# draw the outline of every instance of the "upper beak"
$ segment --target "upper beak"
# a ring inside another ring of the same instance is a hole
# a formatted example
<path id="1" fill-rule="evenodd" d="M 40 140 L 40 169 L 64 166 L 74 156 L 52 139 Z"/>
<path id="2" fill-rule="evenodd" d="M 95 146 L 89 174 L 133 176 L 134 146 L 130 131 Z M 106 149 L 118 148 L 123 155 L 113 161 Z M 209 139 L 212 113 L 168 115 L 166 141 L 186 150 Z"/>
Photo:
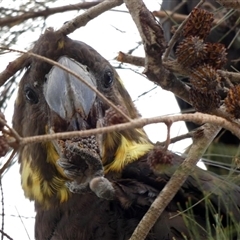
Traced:
<path id="1" fill-rule="evenodd" d="M 62 118 L 66 120 L 70 120 L 77 112 L 84 120 L 88 116 L 94 102 L 96 98 L 96 93 L 93 91 L 83 82 L 64 70 L 54 65 L 47 77 L 46 83 L 44 85 L 44 95 L 47 102 L 50 108 Z M 65 56 L 63 56 L 57 61 L 62 65 L 68 68 L 74 72 L 92 86 L 96 88 L 96 80 L 88 71 L 87 67 Z"/>

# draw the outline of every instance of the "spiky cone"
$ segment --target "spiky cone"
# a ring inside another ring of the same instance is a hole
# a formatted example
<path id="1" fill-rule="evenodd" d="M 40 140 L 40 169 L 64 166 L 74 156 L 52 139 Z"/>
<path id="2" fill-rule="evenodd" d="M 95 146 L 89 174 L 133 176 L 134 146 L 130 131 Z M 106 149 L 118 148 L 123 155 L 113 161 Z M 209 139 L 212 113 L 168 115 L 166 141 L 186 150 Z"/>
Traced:
<path id="1" fill-rule="evenodd" d="M 239 119 L 240 117 L 240 85 L 238 84 L 230 89 L 225 100 L 226 111 L 232 115 L 237 119 Z"/>
<path id="2" fill-rule="evenodd" d="M 190 95 L 190 101 L 192 105 L 198 112 L 209 113 L 214 110 L 220 107 L 220 101 L 221 99 L 219 95 L 216 91 L 213 91 L 203 92 L 197 89 L 193 88 L 191 88 L 189 93 Z"/>
<path id="3" fill-rule="evenodd" d="M 104 125 L 107 126 L 123 123 L 127 122 L 127 120 L 121 115 L 112 108 L 110 107 L 106 112 L 104 118 Z M 121 106 L 117 106 L 119 110 L 120 110 L 124 113 L 127 114 L 127 109 Z"/>
<path id="4" fill-rule="evenodd" d="M 169 152 L 160 145 L 158 144 L 156 144 L 152 150 L 150 152 L 148 156 L 148 162 L 153 170 L 160 172 L 164 171 L 165 169 L 171 167 L 173 164 L 173 154 L 170 152 Z"/>
<path id="5" fill-rule="evenodd" d="M 230 0 L 232 1 L 228 0 L 218 0 L 219 3 L 223 6 L 227 8 L 240 9 L 240 0 Z"/>
<path id="6" fill-rule="evenodd" d="M 189 68 L 204 60 L 207 56 L 206 45 L 203 40 L 198 37 L 190 36 L 186 38 L 178 45 L 178 46 L 176 50 L 177 61 L 183 66 L 185 67 L 189 67 Z"/>
<path id="7" fill-rule="evenodd" d="M 200 65 L 196 67 L 191 69 L 191 72 L 189 80 L 193 88 L 200 90 L 198 91 L 204 92 L 215 91 L 219 82 L 220 82 L 221 78 L 219 74 L 217 73 L 215 69 L 210 66 L 206 64 L 202 65 Z"/>
<path id="8" fill-rule="evenodd" d="M 61 139 L 56 141 L 57 145 L 58 145 L 59 153 L 70 155 L 66 157 L 71 157 L 72 153 L 73 155 L 74 153 L 67 150 L 67 146 L 74 145 L 72 146 L 76 146 L 76 148 L 82 149 L 86 149 L 87 151 L 91 151 L 95 154 L 99 154 L 99 151 L 97 142 L 95 136 L 91 135 L 91 136 L 79 138 L 80 137 L 75 137 L 71 139 L 67 139 L 63 140 Z"/>
<path id="9" fill-rule="evenodd" d="M 205 61 L 205 63 L 211 66 L 216 69 L 221 69 L 227 61 L 227 57 L 226 49 L 224 45 L 220 43 L 206 43 L 206 49 L 208 53 L 208 55 Z"/>
<path id="10" fill-rule="evenodd" d="M 214 21 L 213 14 L 203 9 L 198 8 L 194 8 L 191 13 L 186 24 L 183 29 L 183 35 L 184 37 L 191 36 L 197 36 L 202 39 L 205 39 L 209 34 L 212 27 L 213 19 Z"/>

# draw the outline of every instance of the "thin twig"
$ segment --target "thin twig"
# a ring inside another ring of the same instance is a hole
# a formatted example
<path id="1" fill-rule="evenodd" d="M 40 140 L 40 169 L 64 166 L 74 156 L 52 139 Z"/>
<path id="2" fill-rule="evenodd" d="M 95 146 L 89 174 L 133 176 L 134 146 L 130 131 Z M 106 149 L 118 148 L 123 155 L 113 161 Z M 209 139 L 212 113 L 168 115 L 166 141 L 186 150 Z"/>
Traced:
<path id="1" fill-rule="evenodd" d="M 18 71 L 23 68 L 24 68 L 24 62 L 27 60 L 28 56 L 27 54 L 24 54 L 8 64 L 8 65 L 0 74 L 0 87 L 5 84 L 6 81 L 11 77 Z"/>
<path id="2" fill-rule="evenodd" d="M 32 19 L 40 17 L 42 17 L 46 18 L 54 14 L 68 11 L 85 9 L 89 9 L 89 8 L 98 4 L 102 2 L 103 1 L 95 1 L 91 2 L 83 2 L 76 4 L 66 4 L 68 5 L 52 8 L 50 8 L 46 7 L 46 9 L 37 11 L 37 9 L 29 11 L 17 16 L 13 16 L 7 17 L 0 19 L 0 27 L 11 25 L 10 26 L 18 25 L 24 21 L 29 20 L 27 19 Z"/>
<path id="3" fill-rule="evenodd" d="M 10 133 L 7 134 L 9 134 L 13 137 L 18 141 L 20 141 L 21 138 L 17 132 L 12 128 L 8 125 L 4 119 L 0 118 L 0 124 L 3 125 L 8 128 Z M 2 131 L 4 132 L 4 128 Z"/>
<path id="4" fill-rule="evenodd" d="M 240 81 L 240 73 L 238 72 L 230 72 L 221 70 L 217 70 L 218 73 L 223 77 L 227 78 L 233 83 L 238 83 L 239 85 Z"/>
<path id="5" fill-rule="evenodd" d="M 29 217 L 21 215 L 20 216 L 21 218 L 25 219 L 29 219 L 34 220 L 35 218 L 35 216 L 31 216 Z M 19 218 L 19 216 L 20 215 L 8 214 L 10 215 L 6 214 L 5 215 L 5 216 L 17 218 Z M 1 213 L 0 215 L 1 217 Z"/>
<path id="6" fill-rule="evenodd" d="M 153 11 L 153 15 L 156 17 L 160 18 L 164 18 L 163 21 L 161 21 L 162 24 L 168 19 L 171 17 L 171 19 L 177 22 L 181 22 L 185 21 L 188 17 L 188 15 L 176 13 L 175 10 L 171 11 L 161 10 L 157 11 Z M 216 26 L 226 27 L 226 24 L 223 22 L 220 23 L 221 19 L 217 18 L 215 18 L 213 22 L 213 25 Z"/>
<path id="7" fill-rule="evenodd" d="M 124 53 L 120 51 L 118 54 L 118 57 L 117 55 L 116 60 L 123 63 L 123 62 L 125 63 L 129 63 L 137 66 L 141 66 L 144 67 L 145 63 L 145 58 L 141 57 L 134 56 L 130 54 Z"/>
<path id="8" fill-rule="evenodd" d="M 89 9 L 85 12 L 72 20 L 63 25 L 57 32 L 64 34 L 62 35 L 67 35 L 71 33 L 77 29 L 85 25 L 94 18 L 98 16 L 104 12 L 114 7 L 121 5 L 123 1 L 121 0 L 106 0 L 100 3 L 99 3 L 95 6 Z M 25 54 L 23 55 L 12 62 L 9 63 L 7 67 L 4 71 L 0 73 L 0 86 L 1 86 L 12 76 L 19 70 L 24 67 L 24 63 L 27 59 L 29 55 Z"/>
<path id="9" fill-rule="evenodd" d="M 12 161 L 13 160 L 15 155 L 17 151 L 18 150 L 13 150 L 10 156 L 6 162 L 5 163 L 0 170 L 0 177 L 2 177 L 2 175 L 7 168 L 11 165 Z"/>
<path id="10" fill-rule="evenodd" d="M 10 237 L 10 236 L 1 230 L 0 229 L 0 233 L 5 237 L 10 240 L 14 240 L 14 239 Z"/>
<path id="11" fill-rule="evenodd" d="M 240 9 L 240 0 L 231 0 L 233 1 L 225 0 L 217 0 L 217 2 L 218 2 L 222 5 L 227 8 Z"/>
<path id="12" fill-rule="evenodd" d="M 50 64 L 58 67 L 69 73 L 81 81 L 93 91 L 104 101 L 118 113 L 126 119 L 126 120 L 131 121 L 131 119 L 116 106 L 110 101 L 100 92 L 86 81 L 70 69 L 62 65 L 55 61 L 40 55 L 30 52 L 23 51 L 10 48 L 0 47 L 0 49 L 8 49 L 8 50 L 20 53 L 26 54 L 30 56 L 32 56 L 36 58 L 44 61 Z"/>
<path id="13" fill-rule="evenodd" d="M 128 0 L 124 0 L 125 3 L 131 14 L 132 18 L 135 23 L 137 27 L 143 43 L 145 52 L 145 68 L 144 73 L 148 78 L 151 81 L 159 85 L 164 89 L 171 91 L 186 102 L 189 102 L 189 87 L 178 79 L 176 77 L 171 71 L 168 71 L 163 64 L 162 57 L 167 45 L 166 41 L 164 37 L 164 32 L 161 25 L 147 9 L 142 1 L 134 0 L 130 1 Z"/>
<path id="14" fill-rule="evenodd" d="M 85 12 L 79 16 L 78 16 L 65 24 L 57 31 L 63 34 L 63 35 L 67 35 L 73 32 L 77 29 L 83 26 L 84 26 L 90 21 L 98 16 L 104 12 L 120 5 L 123 3 L 123 0 L 106 0 L 89 9 Z"/>
<path id="15" fill-rule="evenodd" d="M 167 136 L 164 147 L 164 148 L 166 152 L 168 148 L 171 141 L 170 138 L 170 132 L 172 124 L 172 122 L 170 121 L 169 121 L 165 122 L 165 123 L 167 127 Z"/>
<path id="16" fill-rule="evenodd" d="M 161 22 L 162 24 L 169 19 L 169 18 L 174 19 L 175 15 L 176 12 L 182 7 L 186 4 L 186 0 L 184 0 L 179 3 L 178 4 L 178 5 L 173 8 L 175 9 L 172 9 L 172 12 L 168 11 L 164 9 L 163 10 L 164 14 L 165 12 L 165 16 L 164 16 L 165 18 L 161 20 Z M 155 11 L 153 12 L 154 16 L 156 16 L 155 13 L 157 11 Z M 187 17 L 186 14 L 185 17 Z M 184 20 L 183 18 L 182 22 Z M 158 11 L 161 12 L 162 12 L 162 11 Z"/>
<path id="17" fill-rule="evenodd" d="M 185 114 L 170 116 L 161 116 L 149 118 L 144 118 L 132 120 L 132 122 L 129 122 L 100 128 L 87 130 L 58 133 L 42 135 L 23 138 L 19 144 L 24 145 L 32 143 L 50 141 L 56 139 L 63 139 L 70 138 L 78 136 L 79 137 L 85 137 L 91 135 L 101 134 L 116 131 L 121 131 L 133 128 L 140 128 L 146 125 L 156 123 L 162 122 L 164 123 L 168 121 L 174 122 L 183 121 L 189 121 L 201 125 L 205 123 L 209 123 L 220 126 L 230 131 L 240 139 L 240 127 L 237 123 L 224 119 L 224 118 L 202 113 L 192 113 L 190 114 Z"/>
<path id="18" fill-rule="evenodd" d="M 184 134 L 174 137 L 170 139 L 170 143 L 168 144 L 172 144 L 177 142 L 188 138 L 192 138 L 194 133 L 194 131 L 190 131 L 192 132 L 186 132 L 188 133 Z M 163 146 L 166 145 L 166 141 L 162 141 L 164 142 L 160 142 L 156 143 L 159 144 Z"/>
<path id="19" fill-rule="evenodd" d="M 144 57 L 140 57 L 134 56 L 130 54 L 124 53 L 120 51 L 118 57 L 117 55 L 116 60 L 123 63 L 127 63 L 132 64 L 138 66 L 144 67 L 145 65 L 145 59 Z M 190 72 L 180 65 L 177 60 L 165 60 L 167 61 L 163 61 L 162 64 L 166 69 L 178 75 L 184 76 L 188 76 Z M 168 90 L 179 96 L 178 88 L 173 87 L 170 89 L 165 89 Z"/>
<path id="20" fill-rule="evenodd" d="M 2 210 L 2 228 L 1 229 L 4 233 L 4 221 L 5 213 L 4 208 L 5 210 L 4 205 L 4 197 L 2 183 L 2 178 L 0 175 L 0 186 L 1 196 Z M 1 240 L 3 240 L 4 236 L 2 233 L 1 238 Z"/>
<path id="21" fill-rule="evenodd" d="M 16 211 L 24 228 L 29 240 L 31 240 L 31 239 L 28 232 L 26 227 L 20 215 L 16 206 L 15 207 Z"/>

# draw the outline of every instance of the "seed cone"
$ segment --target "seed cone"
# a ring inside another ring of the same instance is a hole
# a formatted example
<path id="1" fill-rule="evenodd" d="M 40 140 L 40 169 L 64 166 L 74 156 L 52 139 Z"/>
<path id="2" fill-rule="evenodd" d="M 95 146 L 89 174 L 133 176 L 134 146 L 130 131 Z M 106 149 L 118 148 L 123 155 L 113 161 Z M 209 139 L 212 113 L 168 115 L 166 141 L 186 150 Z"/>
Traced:
<path id="1" fill-rule="evenodd" d="M 237 85 L 233 87 L 229 90 L 227 97 L 225 99 L 226 110 L 237 119 L 240 118 L 240 85 Z"/>
<path id="2" fill-rule="evenodd" d="M 199 38 L 204 39 L 209 35 L 212 25 L 214 18 L 213 19 L 213 14 L 203 9 L 198 8 L 194 8 L 191 13 L 187 22 L 184 28 L 183 29 L 183 35 L 184 37 L 191 36 L 198 36 Z"/>
<path id="3" fill-rule="evenodd" d="M 206 59 L 207 55 L 206 45 L 203 40 L 198 37 L 188 36 L 190 37 L 185 38 L 178 46 L 176 50 L 177 61 L 183 66 L 186 67 L 190 67 Z"/>

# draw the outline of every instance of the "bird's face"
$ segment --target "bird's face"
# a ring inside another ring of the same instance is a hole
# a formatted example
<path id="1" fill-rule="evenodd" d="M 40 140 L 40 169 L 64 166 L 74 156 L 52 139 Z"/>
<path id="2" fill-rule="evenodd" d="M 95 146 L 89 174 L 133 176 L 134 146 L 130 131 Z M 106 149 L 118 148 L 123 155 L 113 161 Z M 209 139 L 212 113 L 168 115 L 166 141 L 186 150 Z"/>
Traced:
<path id="1" fill-rule="evenodd" d="M 25 74 L 20 82 L 18 96 L 15 103 L 15 115 L 13 119 L 13 123 L 16 129 L 23 137 L 44 134 L 51 121 L 50 117 L 57 117 L 59 121 L 62 120 L 62 124 L 52 121 L 54 129 L 57 132 L 70 130 L 82 130 L 96 127 L 96 122 L 93 117 L 100 118 L 104 117 L 105 111 L 109 108 L 108 104 L 98 97 L 94 91 L 92 90 L 83 82 L 64 70 L 46 63 L 37 59 L 32 58 L 26 63 L 27 69 Z M 93 88 L 97 89 L 107 98 L 115 104 L 125 106 L 126 114 L 133 118 L 138 116 L 129 96 L 122 84 L 118 75 L 111 65 L 94 50 L 90 47 L 83 43 L 67 39 L 66 42 L 57 39 L 51 46 L 43 41 L 51 41 L 44 35 L 43 40 L 38 40 L 47 46 L 35 47 L 35 53 L 48 57 L 56 61 L 60 64 L 76 73 L 82 79 Z M 41 119 L 41 123 L 34 121 L 31 123 L 36 127 L 29 127 L 25 124 L 20 124 L 20 115 L 24 116 L 28 115 L 31 119 Z M 45 51 L 47 47 L 51 47 L 56 50 L 49 52 Z M 74 44 L 68 52 L 70 41 Z"/>
<path id="2" fill-rule="evenodd" d="M 22 137 L 40 135 L 55 132 L 78 131 L 111 125 L 123 121 L 109 106 L 105 101 L 94 92 L 92 88 L 96 89 L 100 92 L 109 100 L 120 108 L 131 118 L 137 118 L 139 115 L 133 104 L 118 75 L 112 66 L 100 55 L 93 49 L 84 43 L 72 40 L 66 37 L 60 36 L 51 31 L 47 31 L 38 41 L 33 50 L 34 53 L 47 57 L 54 60 L 73 71 L 88 84 L 88 86 L 76 77 L 62 69 L 35 58 L 28 59 L 27 65 L 27 70 L 24 76 L 20 82 L 18 94 L 15 104 L 15 109 L 13 119 L 13 127 Z M 56 198 L 65 201 L 68 197 L 69 193 L 64 184 L 68 179 L 61 168 L 57 163 L 60 154 L 59 145 L 54 141 L 27 145 L 21 148 L 19 159 L 21 165 L 22 183 L 26 196 L 41 203 L 47 199 Z M 104 171 L 121 171 L 124 165 L 144 154 L 152 147 L 142 129 L 133 129 L 126 131 L 116 132 L 95 136 L 102 163 L 106 166 Z"/>

